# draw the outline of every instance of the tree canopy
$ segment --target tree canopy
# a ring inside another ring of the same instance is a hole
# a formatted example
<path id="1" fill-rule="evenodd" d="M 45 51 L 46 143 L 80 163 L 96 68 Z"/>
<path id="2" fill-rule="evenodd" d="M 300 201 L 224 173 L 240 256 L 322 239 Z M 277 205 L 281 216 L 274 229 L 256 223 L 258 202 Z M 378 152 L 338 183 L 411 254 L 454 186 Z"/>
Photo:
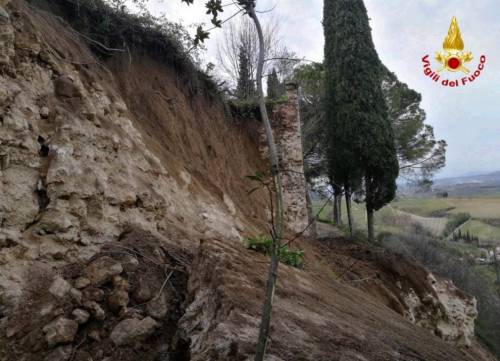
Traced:
<path id="1" fill-rule="evenodd" d="M 425 185 L 436 171 L 444 167 L 446 160 L 446 142 L 442 140 L 436 140 L 433 127 L 426 123 L 426 113 L 421 107 L 422 98 L 420 94 L 398 80 L 397 76 L 382 65 L 383 77 L 382 86 L 389 114 L 394 130 L 399 163 L 402 176 L 413 183 Z"/>
<path id="2" fill-rule="evenodd" d="M 389 115 L 394 131 L 396 147 L 401 174 L 400 175 L 413 182 L 428 184 L 433 174 L 444 166 L 446 161 L 446 141 L 435 139 L 433 126 L 426 123 L 426 113 L 421 107 L 422 98 L 420 94 L 401 81 L 383 65 L 381 65 L 386 73 L 382 81 L 382 90 L 388 107 Z M 294 71 L 293 80 L 301 86 L 301 118 L 304 137 L 304 155 L 309 177 L 317 177 L 325 174 L 325 170 L 320 166 L 320 161 L 324 155 L 321 138 L 324 133 L 325 110 L 323 106 L 324 96 L 324 82 L 325 72 L 323 63 L 313 63 L 300 66 Z"/>
<path id="3" fill-rule="evenodd" d="M 370 216 L 394 198 L 399 168 L 394 140 L 394 133 L 389 117 L 382 89 L 382 73 L 378 56 L 372 39 L 367 12 L 362 0 L 325 0 L 323 22 L 325 37 L 325 93 L 326 155 L 328 163 L 328 176 L 335 183 L 349 188 L 360 183 L 364 178 L 366 197 L 366 205 L 370 224 Z M 373 239 L 373 230 L 369 228 L 369 237 Z"/>

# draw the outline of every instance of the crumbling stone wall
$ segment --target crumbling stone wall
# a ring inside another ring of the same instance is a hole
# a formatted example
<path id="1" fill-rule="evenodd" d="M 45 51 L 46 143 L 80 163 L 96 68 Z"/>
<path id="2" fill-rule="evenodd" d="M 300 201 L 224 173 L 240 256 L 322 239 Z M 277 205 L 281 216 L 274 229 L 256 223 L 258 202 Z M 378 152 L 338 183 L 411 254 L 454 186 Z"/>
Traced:
<path id="1" fill-rule="evenodd" d="M 29 264 L 59 266 L 67 262 L 85 262 L 100 250 L 103 244 L 116 241 L 124 229 L 132 226 L 173 237 L 188 248 L 207 235 L 240 242 L 244 235 L 258 233 L 258 219 L 266 219 L 264 196 L 254 195 L 249 199 L 246 191 L 253 185 L 236 171 L 249 174 L 250 170 L 263 168 L 254 140 L 237 125 L 229 124 L 220 109 L 201 96 L 194 99 L 175 84 L 175 78 L 162 64 L 149 59 L 146 65 L 137 54 L 131 64 L 128 57 L 114 57 L 102 65 L 81 38 L 63 21 L 18 0 L 0 8 L 0 320 L 5 308 L 17 304 L 29 280 Z M 157 88 L 177 100 L 173 108 L 157 94 Z M 138 105 L 130 99 L 140 98 L 144 93 L 155 97 Z M 135 82 L 149 76 L 153 84 L 143 81 L 144 89 Z M 233 140 L 229 144 L 219 141 L 225 138 Z M 239 174 L 231 178 L 226 174 Z"/>
<path id="2" fill-rule="evenodd" d="M 287 101 L 274 106 L 271 116 L 271 120 L 280 159 L 280 166 L 283 172 L 283 195 L 285 224 L 288 229 L 295 233 L 300 233 L 307 229 L 303 235 L 310 235 L 313 227 L 307 228 L 309 222 L 306 181 L 304 174 L 304 167 L 301 128 L 300 114 L 297 85 L 293 83 L 286 84 Z M 263 146 L 261 149 L 263 157 L 267 157 L 267 147 Z M 265 136 L 263 128 L 262 131 L 262 143 L 265 144 Z"/>

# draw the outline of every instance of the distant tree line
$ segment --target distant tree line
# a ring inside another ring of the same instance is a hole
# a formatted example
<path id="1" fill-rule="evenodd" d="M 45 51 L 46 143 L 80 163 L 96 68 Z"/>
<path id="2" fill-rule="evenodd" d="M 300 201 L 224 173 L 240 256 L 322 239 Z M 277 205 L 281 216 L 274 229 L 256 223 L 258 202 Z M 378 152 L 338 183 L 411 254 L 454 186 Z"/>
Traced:
<path id="1" fill-rule="evenodd" d="M 472 234 L 471 234 L 469 230 L 463 232 L 459 229 L 458 231 L 452 233 L 452 241 L 456 242 L 463 241 L 467 243 L 474 244 L 479 247 L 479 241 L 480 243 L 479 237 Z"/>

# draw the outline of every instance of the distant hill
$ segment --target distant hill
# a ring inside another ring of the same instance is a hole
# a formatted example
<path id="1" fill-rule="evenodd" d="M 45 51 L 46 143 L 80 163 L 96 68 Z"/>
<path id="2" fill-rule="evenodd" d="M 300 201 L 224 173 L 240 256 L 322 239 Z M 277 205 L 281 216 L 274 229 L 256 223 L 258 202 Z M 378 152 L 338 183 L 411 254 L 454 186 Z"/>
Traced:
<path id="1" fill-rule="evenodd" d="M 473 175 L 469 175 L 454 177 L 436 179 L 434 183 L 437 185 L 449 185 L 472 184 L 496 184 L 500 183 L 500 171 L 496 171 L 494 172 L 485 174 Z"/>
<path id="2" fill-rule="evenodd" d="M 500 194 L 500 171 L 496 171 L 491 173 L 475 175 L 468 175 L 455 177 L 436 179 L 434 182 L 433 191 L 447 191 L 450 195 L 461 196 L 486 195 Z"/>

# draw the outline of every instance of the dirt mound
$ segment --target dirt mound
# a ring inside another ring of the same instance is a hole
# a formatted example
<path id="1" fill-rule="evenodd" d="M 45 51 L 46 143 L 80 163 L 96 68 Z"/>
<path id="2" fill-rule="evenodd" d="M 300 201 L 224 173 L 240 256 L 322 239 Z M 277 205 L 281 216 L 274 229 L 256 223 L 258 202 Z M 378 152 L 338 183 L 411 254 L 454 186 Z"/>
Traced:
<path id="1" fill-rule="evenodd" d="M 452 282 L 438 277 L 432 274 L 420 264 L 408 259 L 404 256 L 391 253 L 381 248 L 356 245 L 343 238 L 330 238 L 316 243 L 321 251 L 321 258 L 331 266 L 338 274 L 338 279 L 345 281 L 371 295 L 375 300 L 397 312 L 412 322 L 429 330 L 434 334 L 446 340 L 460 343 L 464 345 L 470 345 L 471 340 L 474 336 L 474 322 L 477 316 L 476 300 L 472 297 L 454 286 Z"/>
<path id="2" fill-rule="evenodd" d="M 323 252 L 334 253 L 337 249 L 319 241 L 315 243 L 305 242 L 301 243 L 308 255 L 306 269 L 300 270 L 286 266 L 280 266 L 269 348 L 269 359 L 290 361 L 297 360 L 368 360 L 372 361 L 403 360 L 413 361 L 474 360 L 495 360 L 474 341 L 472 347 L 448 344 L 425 329 L 411 323 L 402 315 L 385 306 L 383 300 L 374 296 L 377 292 L 368 292 L 347 280 L 354 274 L 364 272 L 387 274 L 393 273 L 379 264 L 361 262 L 346 279 L 338 277 L 345 268 L 338 264 L 325 263 Z M 258 328 L 266 271 L 266 260 L 264 256 L 217 240 L 208 240 L 203 242 L 192 267 L 192 276 L 189 281 L 188 292 L 189 307 L 179 323 L 191 340 L 192 360 L 249 360 L 253 354 Z M 357 263 L 360 253 L 373 252 L 368 248 L 360 247 L 357 251 L 345 249 L 341 251 L 347 264 Z M 400 264 L 410 272 L 399 276 L 400 281 L 412 282 L 414 265 L 403 260 Z M 393 280 L 386 284 L 382 275 L 379 283 L 390 289 Z"/>
<path id="3" fill-rule="evenodd" d="M 265 256 L 223 240 L 209 239 L 202 241 L 194 257 L 169 239 L 139 230 L 131 230 L 123 233 L 117 242 L 105 245 L 100 252 L 85 263 L 70 264 L 57 269 L 38 270 L 23 300 L 2 325 L 5 333 L 0 342 L 0 359 L 53 360 L 167 360 L 250 360 L 254 352 L 268 261 Z M 399 282 L 411 287 L 422 284 L 421 278 L 427 273 L 421 267 L 403 259 L 393 263 L 394 256 L 369 247 L 357 246 L 338 240 L 310 242 L 301 239 L 300 244 L 307 249 L 306 269 L 300 270 L 283 265 L 280 269 L 268 355 L 269 359 L 286 361 L 313 360 L 381 360 L 435 361 L 450 360 L 495 360 L 474 341 L 469 347 L 447 343 L 404 318 L 404 301 L 396 297 L 404 292 L 392 286 Z M 377 276 L 363 285 L 351 282 L 369 274 Z M 425 286 L 417 292 L 427 294 L 433 291 L 432 286 Z"/>

